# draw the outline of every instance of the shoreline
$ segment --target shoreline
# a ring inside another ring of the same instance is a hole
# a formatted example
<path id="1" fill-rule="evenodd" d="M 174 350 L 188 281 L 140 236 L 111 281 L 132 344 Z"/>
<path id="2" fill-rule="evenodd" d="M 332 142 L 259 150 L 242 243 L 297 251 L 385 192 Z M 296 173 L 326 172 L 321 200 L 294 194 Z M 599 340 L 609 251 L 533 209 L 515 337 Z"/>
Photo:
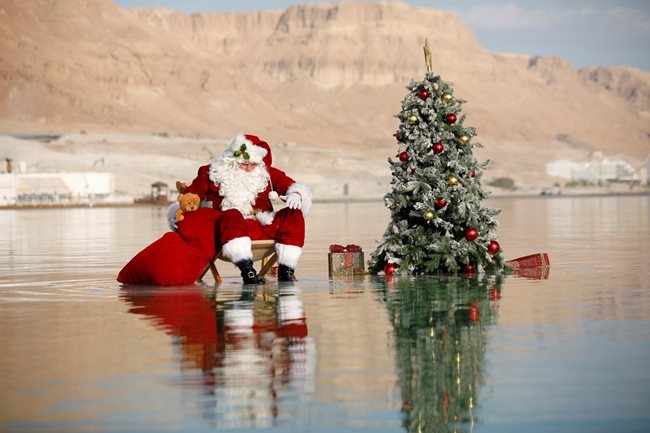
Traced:
<path id="1" fill-rule="evenodd" d="M 69 204 L 32 204 L 0 206 L 0 211 L 5 210 L 59 209 L 86 208 L 90 209 L 95 208 L 114 208 L 137 207 L 157 207 L 166 208 L 175 201 L 168 202 L 152 202 L 116 203 L 103 203 L 91 204 L 87 203 Z M 549 199 L 607 197 L 615 198 L 622 197 L 637 197 L 650 196 L 650 189 L 644 191 L 618 192 L 574 192 L 554 195 L 526 193 L 516 194 L 492 194 L 486 199 L 529 199 L 540 198 Z M 384 197 L 333 197 L 329 198 L 314 199 L 313 203 L 349 203 L 382 202 Z"/>

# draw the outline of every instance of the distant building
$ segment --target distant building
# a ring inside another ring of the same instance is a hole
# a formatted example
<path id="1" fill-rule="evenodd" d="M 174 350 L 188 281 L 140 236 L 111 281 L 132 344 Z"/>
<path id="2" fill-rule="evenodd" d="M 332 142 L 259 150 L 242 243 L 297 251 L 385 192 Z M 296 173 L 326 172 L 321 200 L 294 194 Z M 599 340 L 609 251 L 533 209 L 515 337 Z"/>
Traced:
<path id="1" fill-rule="evenodd" d="M 639 171 L 639 178 L 641 185 L 646 185 L 650 186 L 650 155 L 647 156 L 645 160 L 641 165 Z"/>
<path id="2" fill-rule="evenodd" d="M 115 194 L 114 174 L 110 173 L 8 173 L 0 174 L 0 206 L 15 205 L 35 205 L 116 204 L 133 203 L 133 197 Z"/>
<path id="3" fill-rule="evenodd" d="M 582 175 L 582 164 L 574 161 L 564 159 L 551 162 L 546 165 L 546 172 L 548 176 L 555 177 L 572 180 Z"/>
<path id="4" fill-rule="evenodd" d="M 600 153 L 596 153 L 593 160 L 586 162 L 578 162 L 567 160 L 559 160 L 546 164 L 546 171 L 547 175 L 566 179 L 572 181 L 605 182 L 639 182 L 639 174 L 635 171 L 634 167 L 625 161 L 618 159 L 610 159 L 606 158 Z"/>
<path id="5" fill-rule="evenodd" d="M 163 182 L 159 181 L 151 184 L 151 201 L 156 202 L 164 202 L 168 201 L 168 184 Z"/>
<path id="6" fill-rule="evenodd" d="M 0 174 L 0 206 L 4 206 L 11 205 L 16 203 L 16 188 L 15 186 L 16 176 L 12 174 Z"/>

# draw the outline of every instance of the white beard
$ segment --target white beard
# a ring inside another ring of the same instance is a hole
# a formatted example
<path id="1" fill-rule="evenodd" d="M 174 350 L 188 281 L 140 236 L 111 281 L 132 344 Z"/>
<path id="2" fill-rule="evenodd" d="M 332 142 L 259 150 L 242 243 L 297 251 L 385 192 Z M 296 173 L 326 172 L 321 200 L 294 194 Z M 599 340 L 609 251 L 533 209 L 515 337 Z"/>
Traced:
<path id="1" fill-rule="evenodd" d="M 256 201 L 257 195 L 266 189 L 270 179 L 270 176 L 265 166 L 261 164 L 256 167 L 253 171 L 247 172 L 239 168 L 237 162 L 222 157 L 212 163 L 210 167 L 209 174 L 210 179 L 217 185 L 219 185 L 219 193 L 223 198 L 221 205 L 221 210 L 236 209 L 240 211 L 243 215 L 248 216 L 252 210 L 252 204 Z"/>

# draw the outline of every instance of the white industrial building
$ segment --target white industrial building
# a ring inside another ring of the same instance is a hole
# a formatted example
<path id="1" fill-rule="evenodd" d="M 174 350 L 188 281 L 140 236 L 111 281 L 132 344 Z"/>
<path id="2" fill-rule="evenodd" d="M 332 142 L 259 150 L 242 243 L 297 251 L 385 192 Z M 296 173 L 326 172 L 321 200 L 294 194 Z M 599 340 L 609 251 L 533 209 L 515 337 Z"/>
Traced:
<path id="1" fill-rule="evenodd" d="M 4 173 L 0 174 L 0 206 L 21 205 L 69 205 L 122 204 L 133 203 L 133 197 L 115 194 L 114 174 L 108 173 L 84 172 L 86 173 Z"/>
<path id="2" fill-rule="evenodd" d="M 546 172 L 549 176 L 561 178 L 573 181 L 604 182 L 627 182 L 634 183 L 640 181 L 640 173 L 637 173 L 632 165 L 623 160 L 606 158 L 598 152 L 591 161 L 585 162 L 578 162 L 567 160 L 559 160 L 546 164 Z"/>
<path id="3" fill-rule="evenodd" d="M 639 176 L 641 185 L 646 185 L 650 186 L 650 155 L 647 156 L 645 160 L 641 165 L 640 169 L 639 170 Z"/>

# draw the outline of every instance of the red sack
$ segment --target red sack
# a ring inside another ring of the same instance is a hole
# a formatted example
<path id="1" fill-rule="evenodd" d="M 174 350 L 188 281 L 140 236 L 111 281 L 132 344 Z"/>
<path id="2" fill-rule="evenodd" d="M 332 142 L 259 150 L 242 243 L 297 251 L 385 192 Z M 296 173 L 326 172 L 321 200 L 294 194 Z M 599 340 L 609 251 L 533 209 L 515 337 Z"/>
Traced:
<path id="1" fill-rule="evenodd" d="M 219 217 L 221 212 L 208 208 L 201 208 L 194 212 L 186 214 L 184 220 L 178 223 L 178 232 L 168 232 L 140 252 L 130 261 L 126 264 L 117 277 L 117 281 L 128 284 L 142 284 L 168 286 L 190 284 L 194 283 L 215 252 L 215 222 Z"/>
<path id="2" fill-rule="evenodd" d="M 193 285 L 170 289 L 157 289 L 143 290 L 139 288 L 129 291 L 125 290 L 121 296 L 133 306 L 129 309 L 129 313 L 145 315 L 152 319 L 156 326 L 164 330 L 167 334 L 184 337 L 183 342 L 189 344 L 215 344 L 217 340 L 217 322 L 216 311 L 212 302 L 207 299 L 205 292 L 198 286 Z"/>

